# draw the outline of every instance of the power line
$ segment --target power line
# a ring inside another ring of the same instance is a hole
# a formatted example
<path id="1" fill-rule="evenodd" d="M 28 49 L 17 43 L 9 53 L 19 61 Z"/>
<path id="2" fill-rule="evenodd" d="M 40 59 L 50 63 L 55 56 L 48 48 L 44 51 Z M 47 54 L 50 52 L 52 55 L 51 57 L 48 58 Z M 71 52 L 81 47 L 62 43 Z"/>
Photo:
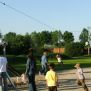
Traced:
<path id="1" fill-rule="evenodd" d="M 56 30 L 55 28 L 47 24 L 46 24 L 45 23 L 35 18 L 35 17 L 33 17 L 25 13 L 25 12 L 19 10 L 5 3 L 5 2 L 2 2 L 0 1 L 1 4 L 13 10 L 14 11 L 18 13 L 19 13 L 29 18 L 29 19 L 31 19 L 42 25 L 54 30 Z M 79 32 L 79 31 L 69 31 L 69 32 Z M 64 30 L 63 32 L 65 32 Z M 62 30 L 61 30 L 62 31 Z M 68 30 L 67 30 L 68 31 Z"/>
<path id="2" fill-rule="evenodd" d="M 9 5 L 4 2 L 1 2 L 0 0 L 0 3 L 4 5 L 5 6 L 6 6 L 11 9 L 18 13 L 19 13 L 35 21 L 41 24 L 42 25 L 43 25 L 51 29 L 55 30 L 55 28 L 53 28 L 53 27 L 48 25 L 41 21 L 37 19 L 36 18 L 29 15 L 24 12 L 17 9 Z"/>

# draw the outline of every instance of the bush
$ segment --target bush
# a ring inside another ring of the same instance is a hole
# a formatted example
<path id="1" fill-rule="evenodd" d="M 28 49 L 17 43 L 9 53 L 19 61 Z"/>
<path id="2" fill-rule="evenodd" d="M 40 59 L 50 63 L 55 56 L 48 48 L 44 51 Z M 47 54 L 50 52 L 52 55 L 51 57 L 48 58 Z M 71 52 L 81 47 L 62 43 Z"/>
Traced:
<path id="1" fill-rule="evenodd" d="M 74 43 L 72 43 L 66 44 L 65 49 L 65 54 L 70 57 L 74 57 L 83 55 L 84 46 L 80 43 L 78 42 Z"/>

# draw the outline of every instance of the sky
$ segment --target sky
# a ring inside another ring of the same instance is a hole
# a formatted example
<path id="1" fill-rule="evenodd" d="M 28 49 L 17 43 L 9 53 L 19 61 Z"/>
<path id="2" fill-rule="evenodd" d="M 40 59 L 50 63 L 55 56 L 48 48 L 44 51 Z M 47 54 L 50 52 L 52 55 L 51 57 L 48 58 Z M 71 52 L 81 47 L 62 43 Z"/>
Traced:
<path id="1" fill-rule="evenodd" d="M 2 34 L 5 34 L 9 32 L 14 32 L 18 34 L 24 34 L 28 32 L 29 33 L 36 31 L 36 32 L 40 32 L 45 30 L 52 31 L 57 30 L 61 30 L 62 34 L 65 30 L 66 31 L 72 32 L 76 40 L 78 40 L 79 36 L 79 35 L 82 31 L 83 28 L 88 28 L 86 27 L 91 26 L 91 0 L 0 0 L 0 2 L 5 2 L 6 5 L 4 5 L 0 3 L 0 30 Z M 16 11 L 18 10 L 19 12 Z"/>

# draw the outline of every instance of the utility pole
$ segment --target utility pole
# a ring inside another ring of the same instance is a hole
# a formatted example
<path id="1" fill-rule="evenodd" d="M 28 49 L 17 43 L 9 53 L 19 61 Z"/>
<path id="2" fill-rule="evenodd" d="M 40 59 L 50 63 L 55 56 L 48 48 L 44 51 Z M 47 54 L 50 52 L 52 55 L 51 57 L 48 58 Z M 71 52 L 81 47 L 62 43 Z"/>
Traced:
<path id="1" fill-rule="evenodd" d="M 60 55 L 60 29 L 58 32 L 58 48 L 59 48 L 58 52 Z"/>
<path id="2" fill-rule="evenodd" d="M 0 31 L 0 38 L 2 38 L 1 28 Z"/>
<path id="3" fill-rule="evenodd" d="M 88 29 L 88 56 L 90 53 L 90 33 L 91 27 L 87 27 Z"/>

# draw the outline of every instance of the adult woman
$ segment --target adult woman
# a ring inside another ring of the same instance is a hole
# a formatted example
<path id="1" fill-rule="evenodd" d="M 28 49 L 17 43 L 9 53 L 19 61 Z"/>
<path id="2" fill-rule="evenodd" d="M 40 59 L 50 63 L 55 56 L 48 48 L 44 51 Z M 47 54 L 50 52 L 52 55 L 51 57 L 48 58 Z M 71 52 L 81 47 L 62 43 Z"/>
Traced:
<path id="1" fill-rule="evenodd" d="M 36 91 L 35 77 L 36 63 L 35 58 L 34 60 L 33 49 L 30 49 L 27 57 L 28 57 L 27 60 L 26 66 L 26 70 L 25 74 L 27 75 L 29 82 L 29 91 Z"/>

